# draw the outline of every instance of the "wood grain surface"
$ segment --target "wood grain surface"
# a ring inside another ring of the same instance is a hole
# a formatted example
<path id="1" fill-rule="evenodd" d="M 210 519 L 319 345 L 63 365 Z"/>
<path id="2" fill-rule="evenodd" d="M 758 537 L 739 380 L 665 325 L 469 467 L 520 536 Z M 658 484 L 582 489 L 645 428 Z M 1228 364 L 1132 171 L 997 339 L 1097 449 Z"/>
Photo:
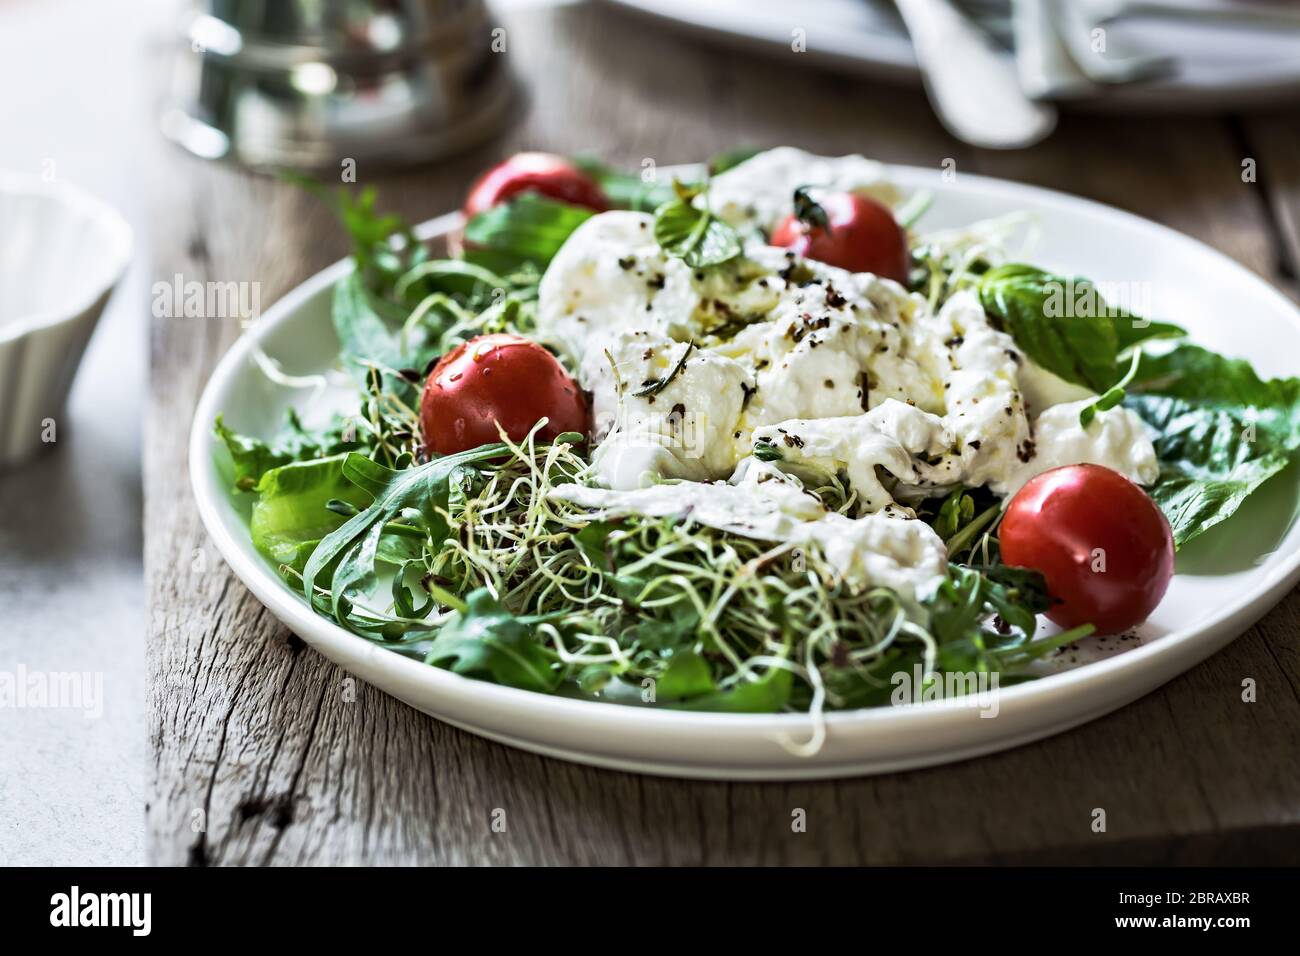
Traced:
<path id="1" fill-rule="evenodd" d="M 836 782 L 775 784 L 685 782 L 590 769 L 523 753 L 453 729 L 351 679 L 279 625 L 234 578 L 205 537 L 190 494 L 184 451 L 195 402 L 217 359 L 240 331 L 236 320 L 154 319 L 145 472 L 152 787 L 148 812 L 149 857 L 156 864 L 639 864 L 1295 861 L 1300 853 L 1300 597 L 1294 594 L 1220 654 L 1129 707 L 1068 733 L 1002 754 L 924 771 Z M 691 161 L 738 144 L 794 143 L 823 153 L 862 152 L 884 160 L 983 172 L 1082 194 L 1163 222 L 1221 249 L 1295 296 L 1300 237 L 1300 116 L 1111 118 L 1067 114 L 1053 139 L 1029 151 L 998 155 L 961 146 L 941 131 L 919 92 L 846 79 L 797 64 L 743 57 L 649 29 L 642 22 L 589 6 L 522 9 L 507 20 L 509 52 L 530 91 L 529 111 L 511 135 L 471 154 L 422 172 L 358 177 L 413 222 L 455 207 L 471 174 L 498 155 L 523 147 L 596 154 L 630 165 Z M 159 149 L 156 276 L 259 281 L 263 306 L 347 251 L 326 213 L 291 187 Z M 1258 702 L 1242 703 L 1240 685 L 1247 676 L 1258 682 Z M 1242 182 L 1242 159 L 1257 160 L 1258 182 Z M 1092 832 L 1093 809 L 1106 809 L 1107 832 Z M 796 809 L 806 811 L 807 832 L 791 831 Z"/>

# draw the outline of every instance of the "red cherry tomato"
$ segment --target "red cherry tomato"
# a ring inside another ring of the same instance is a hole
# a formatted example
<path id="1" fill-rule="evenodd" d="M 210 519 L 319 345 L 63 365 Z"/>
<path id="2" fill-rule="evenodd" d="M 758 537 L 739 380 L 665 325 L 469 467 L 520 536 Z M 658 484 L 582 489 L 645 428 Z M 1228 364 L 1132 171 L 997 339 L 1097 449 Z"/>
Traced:
<path id="1" fill-rule="evenodd" d="M 910 267 L 910 256 L 905 233 L 886 206 L 872 199 L 851 193 L 832 193 L 814 197 L 826 213 L 831 230 L 819 226 L 811 227 L 793 215 L 784 220 L 771 235 L 770 244 L 795 250 L 802 256 L 854 272 L 868 272 L 906 284 Z"/>
<path id="2" fill-rule="evenodd" d="M 1058 601 L 1046 615 L 1065 629 L 1091 622 L 1101 634 L 1118 633 L 1144 621 L 1163 598 L 1173 573 L 1174 547 L 1169 523 L 1151 498 L 1138 486 L 1114 470 L 1093 463 L 1059 467 L 1035 477 L 1012 498 L 998 531 L 1002 557 L 1007 564 L 1035 569 L 1044 574 L 1049 592 Z"/>
<path id="3" fill-rule="evenodd" d="M 488 170 L 471 186 L 462 211 L 467 218 L 482 212 L 521 192 L 532 191 L 556 200 L 602 212 L 609 208 L 609 202 L 603 190 L 594 180 L 568 160 L 551 154 L 528 152 L 514 155 Z"/>
<path id="4" fill-rule="evenodd" d="M 481 336 L 460 345 L 440 358 L 426 381 L 420 406 L 425 449 L 432 455 L 446 455 L 498 441 L 498 421 L 512 441 L 522 440 L 543 416 L 549 420 L 538 436 L 551 439 L 567 430 L 587 434 L 589 427 L 587 404 L 577 385 L 552 354 L 535 342 L 516 335 L 502 333 Z"/>

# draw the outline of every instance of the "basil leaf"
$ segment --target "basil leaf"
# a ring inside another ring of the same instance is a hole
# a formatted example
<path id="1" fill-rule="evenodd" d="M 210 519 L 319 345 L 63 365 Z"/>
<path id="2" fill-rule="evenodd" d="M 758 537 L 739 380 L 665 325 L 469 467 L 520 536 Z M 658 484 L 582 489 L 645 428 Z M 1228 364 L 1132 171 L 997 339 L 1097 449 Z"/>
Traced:
<path id="1" fill-rule="evenodd" d="M 1168 518 L 1177 548 L 1233 514 L 1249 494 L 1289 463 L 1288 453 L 1268 444 L 1248 441 L 1249 424 L 1244 417 L 1223 409 L 1206 408 L 1180 399 L 1161 396 L 1143 395 L 1129 397 L 1125 404 L 1161 433 L 1154 442 L 1161 469 L 1156 483 L 1147 490 Z"/>
<path id="2" fill-rule="evenodd" d="M 643 212 L 652 212 L 665 202 L 673 198 L 671 185 L 655 181 L 645 182 L 644 174 L 628 173 L 613 169 L 596 160 L 585 158 L 574 158 L 574 163 L 595 180 L 605 193 L 614 208 Z"/>
<path id="3" fill-rule="evenodd" d="M 690 198 L 679 197 L 660 206 L 655 213 L 654 237 L 665 254 L 682 259 L 690 268 L 697 269 L 720 265 L 733 259 L 741 253 L 740 238 L 731 227 L 717 218 L 707 209 L 696 208 Z"/>
<path id="4" fill-rule="evenodd" d="M 1300 419 L 1296 411 L 1300 404 L 1300 378 L 1262 380 L 1246 360 L 1227 358 L 1201 347 L 1189 344 L 1182 344 L 1162 354 L 1144 354 L 1131 385 L 1131 391 L 1186 399 L 1191 402 L 1227 408 L 1252 408 L 1258 413 L 1257 420 L 1271 433 L 1290 447 L 1300 446 Z"/>
<path id="5" fill-rule="evenodd" d="M 504 204 L 493 207 L 471 218 L 464 229 L 465 260 L 499 274 L 515 272 L 529 264 L 542 271 L 575 230 L 594 214 L 590 210 L 545 198 L 533 193 L 522 193 Z"/>
<path id="6" fill-rule="evenodd" d="M 710 176 L 716 176 L 737 166 L 761 152 L 759 147 L 740 147 L 717 154 L 708 161 L 707 167 Z"/>
<path id="7" fill-rule="evenodd" d="M 1184 345 L 1161 356 L 1144 355 L 1124 403 L 1156 430 L 1155 449 L 1161 468 L 1157 483 L 1148 490 L 1169 520 L 1177 548 L 1232 515 L 1256 488 L 1289 465 L 1300 442 L 1300 378 L 1262 380 L 1245 361 L 1229 359 L 1195 346 Z"/>
<path id="8" fill-rule="evenodd" d="M 456 612 L 441 627 L 426 655 L 426 662 L 461 674 L 487 678 L 498 684 L 545 693 L 554 693 L 563 678 L 533 635 L 533 625 L 545 618 L 538 616 L 516 617 L 501 605 L 486 588 L 479 588 L 466 596 L 466 610 Z"/>
<path id="9" fill-rule="evenodd" d="M 1146 322 L 1125 311 L 1108 306 L 1089 280 L 1057 275 L 1023 264 L 1008 264 L 988 270 L 980 279 L 978 291 L 983 308 L 1037 364 L 1066 380 L 1105 393 L 1118 379 L 1117 356 L 1125 349 L 1151 338 L 1184 334 L 1182 329 L 1169 323 Z"/>

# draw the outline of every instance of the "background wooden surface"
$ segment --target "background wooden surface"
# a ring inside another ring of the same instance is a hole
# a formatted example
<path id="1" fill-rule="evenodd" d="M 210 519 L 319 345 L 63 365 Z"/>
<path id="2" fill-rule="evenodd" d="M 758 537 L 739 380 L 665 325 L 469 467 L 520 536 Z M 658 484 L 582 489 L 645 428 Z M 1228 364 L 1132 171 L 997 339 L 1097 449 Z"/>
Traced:
<path id="1" fill-rule="evenodd" d="M 518 752 L 438 723 L 369 687 L 345 694 L 346 675 L 282 628 L 232 576 L 205 537 L 190 496 L 184 450 L 194 404 L 216 360 L 240 330 L 235 320 L 155 319 L 151 333 L 152 381 L 145 441 L 146 543 L 153 764 L 148 813 L 149 857 L 156 864 L 431 863 L 603 864 L 1294 861 L 1300 857 L 1300 599 L 1293 594 L 1224 652 L 1128 708 L 1072 732 L 1006 753 L 925 771 L 837 782 L 786 784 L 693 783 L 594 770 Z M 918 91 L 879 86 L 778 62 L 745 58 L 654 31 L 619 14 L 582 6 L 519 11 L 506 22 L 510 53 L 531 91 L 530 111 L 511 136 L 433 170 L 380 177 L 359 169 L 361 183 L 378 185 L 384 202 L 414 222 L 455 207 L 470 176 L 494 158 L 521 147 L 600 155 L 630 165 L 691 161 L 739 144 L 793 143 L 824 153 L 862 152 L 883 160 L 988 173 L 1082 194 L 1169 224 L 1224 251 L 1294 295 L 1300 251 L 1300 113 L 1240 118 L 1066 116 L 1052 140 L 1029 151 L 1000 155 L 964 147 L 941 131 Z M 155 276 L 261 281 L 263 306 L 347 251 L 324 211 L 291 188 L 229 168 L 203 164 L 160 147 Z M 1241 682 L 1256 679 L 1258 703 L 1241 702 Z M 1091 831 L 1094 807 L 1107 810 L 1107 832 Z M 1258 182 L 1242 183 L 1245 158 L 1257 160 Z M 793 810 L 806 810 L 807 832 L 791 832 Z M 491 827 L 497 810 L 505 811 L 505 833 Z"/>

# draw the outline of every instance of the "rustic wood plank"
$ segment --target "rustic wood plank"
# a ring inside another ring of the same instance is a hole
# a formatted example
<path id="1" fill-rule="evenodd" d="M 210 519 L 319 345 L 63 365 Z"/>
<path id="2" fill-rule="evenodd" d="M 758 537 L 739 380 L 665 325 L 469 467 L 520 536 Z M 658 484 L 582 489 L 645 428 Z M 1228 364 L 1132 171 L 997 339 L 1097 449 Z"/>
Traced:
<path id="1" fill-rule="evenodd" d="M 526 864 L 903 863 L 991 860 L 1224 860 L 1244 845 L 1261 854 L 1292 846 L 1300 805 L 1300 598 L 1293 594 L 1246 636 L 1205 664 L 1116 714 L 1049 741 L 954 766 L 861 780 L 800 784 L 691 783 L 588 769 L 515 751 L 449 728 L 364 685 L 345 695 L 346 674 L 292 637 L 236 582 L 206 541 L 190 499 L 184 456 L 189 417 L 213 364 L 239 330 L 233 321 L 161 320 L 154 322 L 150 420 L 146 432 L 146 568 L 152 618 L 149 649 L 154 777 L 149 813 L 150 855 L 155 863 L 522 863 Z M 918 94 L 740 57 L 648 30 L 638 21 L 585 7 L 520 11 L 507 22 L 510 51 L 532 87 L 532 113 L 507 140 L 423 174 L 363 179 L 414 220 L 454 207 L 465 181 L 489 156 L 523 146 L 595 153 L 633 165 L 693 160 L 738 143 L 796 142 L 825 152 L 863 151 L 892 161 L 932 166 L 951 156 L 958 164 L 1094 195 L 1162 219 L 1217 245 L 1268 276 L 1273 251 L 1258 233 L 1260 215 L 1219 181 L 1216 162 L 1184 160 L 1164 139 L 1181 135 L 1180 124 L 1070 117 L 1058 138 L 1032 152 L 995 157 L 961 148 L 941 131 Z M 158 248 L 169 250 L 159 276 L 261 280 L 264 304 L 344 251 L 322 210 L 277 183 L 169 155 Z M 1231 158 L 1229 129 L 1208 122 L 1201 128 L 1213 157 Z M 1128 162 L 1144 149 L 1174 165 L 1166 181 Z M 1240 702 L 1242 676 L 1259 680 L 1259 703 Z M 1089 829 L 1095 806 L 1108 809 L 1108 832 Z M 794 809 L 807 812 L 807 833 L 790 829 Z M 492 813 L 505 810 L 506 832 L 492 831 Z M 1099 155 L 1091 144 L 1103 140 L 1116 147 Z"/>
<path id="2" fill-rule="evenodd" d="M 1256 194 L 1271 224 L 1276 246 L 1275 273 L 1284 280 L 1284 286 L 1295 298 L 1300 298 L 1300 132 L 1293 113 L 1271 113 L 1242 117 L 1239 127 L 1239 138 L 1242 148 L 1242 160 L 1253 160 L 1256 177 Z"/>

